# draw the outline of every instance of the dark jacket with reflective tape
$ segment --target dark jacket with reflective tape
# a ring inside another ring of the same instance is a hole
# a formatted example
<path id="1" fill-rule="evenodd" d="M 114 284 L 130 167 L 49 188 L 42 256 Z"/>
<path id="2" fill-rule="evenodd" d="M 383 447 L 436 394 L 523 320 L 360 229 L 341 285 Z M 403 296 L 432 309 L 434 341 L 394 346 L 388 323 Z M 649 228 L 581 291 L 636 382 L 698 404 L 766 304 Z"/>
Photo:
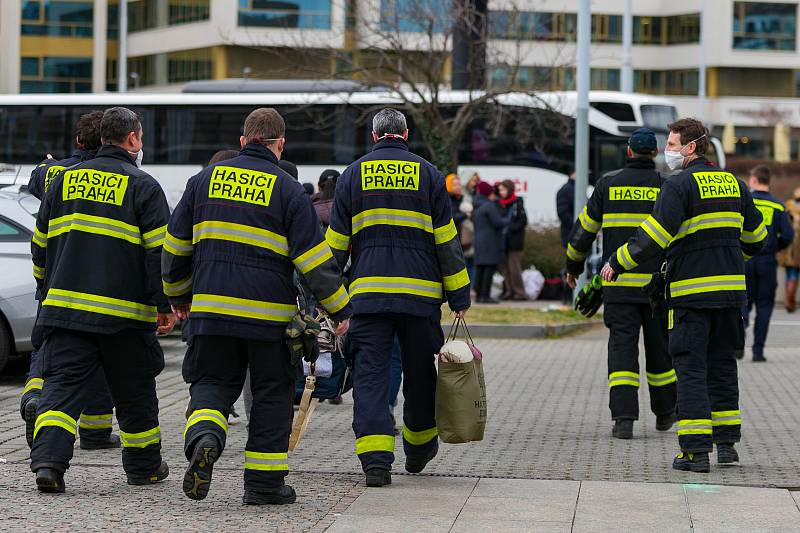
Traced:
<path id="1" fill-rule="evenodd" d="M 47 159 L 43 161 L 32 170 L 28 186 L 28 190 L 32 195 L 41 200 L 58 172 L 95 157 L 97 150 L 90 150 L 76 149 L 69 157 L 59 160 L 51 159 Z"/>
<path id="2" fill-rule="evenodd" d="M 768 232 L 768 236 L 763 247 L 757 254 L 758 257 L 769 257 L 774 259 L 775 254 L 790 245 L 794 238 L 794 230 L 785 209 L 785 205 L 778 200 L 769 193 L 761 191 L 753 191 L 752 194 L 754 203 L 763 216 L 764 222 Z"/>
<path id="3" fill-rule="evenodd" d="M 325 236 L 342 268 L 350 256 L 352 263 L 349 273 L 349 290 L 356 314 L 393 312 L 429 317 L 439 309 L 445 298 L 453 310 L 463 310 L 470 306 L 470 284 L 461 247 L 451 215 L 450 202 L 443 175 L 428 161 L 410 152 L 402 139 L 384 139 L 376 143 L 371 152 L 348 166 L 338 180 L 331 223 Z"/>
<path id="4" fill-rule="evenodd" d="M 58 173 L 44 196 L 38 215 L 32 245 L 34 272 L 43 300 L 36 324 L 97 333 L 114 333 L 126 328 L 155 329 L 157 311 L 168 312 L 169 306 L 160 284 L 160 259 L 169 210 L 164 192 L 154 178 L 137 168 L 126 151 L 117 146 L 102 146 L 95 157 Z"/>
<path id="5" fill-rule="evenodd" d="M 668 178 L 664 184 L 651 216 L 644 221 L 631 239 L 610 257 L 610 263 L 616 272 L 626 272 L 666 251 L 667 269 L 667 303 L 670 308 L 740 308 L 746 301 L 744 261 L 759 251 L 768 235 L 761 214 L 756 207 L 748 188 L 731 174 L 723 171 L 704 158 L 694 159 L 682 172 Z"/>
<path id="6" fill-rule="evenodd" d="M 326 242 L 316 213 L 301 185 L 278 166 L 278 160 L 270 150 L 260 144 L 247 144 L 237 157 L 210 166 L 191 178 L 170 220 L 165 242 L 162 266 L 164 290 L 172 303 L 191 303 L 191 334 L 222 335 L 250 339 L 280 340 L 297 309 L 297 292 L 292 278 L 295 268 L 302 274 L 322 307 L 337 321 L 350 317 L 351 309 L 340 271 Z"/>
<path id="7" fill-rule="evenodd" d="M 664 179 L 656 170 L 654 160 L 646 158 L 636 158 L 628 161 L 624 168 L 605 174 L 597 183 L 592 195 L 574 225 L 567 247 L 567 271 L 577 276 L 583 272 L 585 259 L 591 250 L 592 243 L 601 228 L 603 233 L 602 259 L 604 263 L 608 261 L 610 255 L 627 242 L 642 222 L 651 214 Z M 642 289 L 651 280 L 653 272 L 659 270 L 664 257 L 657 255 L 620 276 L 615 282 L 604 282 L 603 298 L 606 303 L 648 303 L 648 298 Z"/>

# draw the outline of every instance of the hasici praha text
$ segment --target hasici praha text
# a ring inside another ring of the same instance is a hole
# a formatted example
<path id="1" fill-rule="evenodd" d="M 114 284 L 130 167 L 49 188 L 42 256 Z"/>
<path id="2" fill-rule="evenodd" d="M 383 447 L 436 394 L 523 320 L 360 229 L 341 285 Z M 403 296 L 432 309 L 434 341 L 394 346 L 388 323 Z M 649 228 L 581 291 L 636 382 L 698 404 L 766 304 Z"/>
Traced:
<path id="1" fill-rule="evenodd" d="M 91 169 L 77 169 L 65 171 L 64 176 L 62 195 L 63 201 L 78 200 L 85 200 L 121 206 L 128 186 L 129 176 Z"/>
<path id="2" fill-rule="evenodd" d="M 276 175 L 255 170 L 226 166 L 216 166 L 213 170 L 209 186 L 208 197 L 213 198 L 224 199 L 265 206 L 269 205 L 276 179 Z"/>
<path id="3" fill-rule="evenodd" d="M 414 162 L 391 160 L 362 161 L 361 168 L 362 191 L 388 189 L 419 191 L 419 162 Z"/>

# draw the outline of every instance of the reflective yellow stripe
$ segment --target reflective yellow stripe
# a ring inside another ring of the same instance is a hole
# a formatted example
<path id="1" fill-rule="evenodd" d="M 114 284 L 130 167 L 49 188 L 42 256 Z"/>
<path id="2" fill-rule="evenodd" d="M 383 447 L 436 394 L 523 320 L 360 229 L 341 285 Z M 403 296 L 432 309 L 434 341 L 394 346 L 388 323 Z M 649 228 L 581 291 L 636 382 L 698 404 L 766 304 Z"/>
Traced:
<path id="1" fill-rule="evenodd" d="M 732 410 L 726 411 L 712 412 L 712 426 L 720 426 L 741 425 L 742 423 L 740 410 Z"/>
<path id="2" fill-rule="evenodd" d="M 190 315 L 198 312 L 217 314 L 284 323 L 290 322 L 297 309 L 295 304 L 275 303 L 227 296 L 206 294 L 195 294 L 193 297 Z"/>
<path id="3" fill-rule="evenodd" d="M 434 233 L 435 243 L 438 245 L 446 243 L 457 237 L 457 231 L 454 223 L 452 219 L 444 226 L 434 229 Z"/>
<path id="4" fill-rule="evenodd" d="M 740 240 L 745 243 L 756 243 L 762 241 L 767 235 L 767 230 L 763 218 L 761 222 L 752 232 L 743 230 L 741 235 Z"/>
<path id="5" fill-rule="evenodd" d="M 369 452 L 383 451 L 388 452 L 394 452 L 394 447 L 395 437 L 392 435 L 369 435 L 356 439 L 356 453 L 358 455 Z"/>
<path id="6" fill-rule="evenodd" d="M 587 206 L 584 207 L 578 218 L 580 223 L 584 230 L 591 233 L 597 233 L 601 228 L 600 222 L 596 221 L 589 216 Z"/>
<path id="7" fill-rule="evenodd" d="M 328 244 L 324 241 L 320 242 L 320 243 L 299 256 L 292 261 L 301 273 L 305 274 L 322 264 L 326 261 L 334 258 Z"/>
<path id="8" fill-rule="evenodd" d="M 718 212 L 699 215 L 686 220 L 682 223 L 677 234 L 673 240 L 677 240 L 699 231 L 718 228 L 729 228 L 741 230 L 743 222 L 743 217 L 740 213 L 732 212 Z"/>
<path id="9" fill-rule="evenodd" d="M 128 433 L 120 430 L 120 437 L 122 442 L 122 446 L 126 448 L 143 448 L 153 444 L 158 444 L 161 440 L 160 426 L 156 426 L 155 428 L 142 432 L 136 433 Z"/>
<path id="10" fill-rule="evenodd" d="M 37 266 L 38 265 L 34 264 L 32 266 L 33 275 L 38 279 L 44 279 L 45 272 L 45 268 Z"/>
<path id="11" fill-rule="evenodd" d="M 742 256 L 745 262 L 750 261 L 748 260 L 752 259 L 752 256 L 747 254 L 742 251 Z"/>
<path id="12" fill-rule="evenodd" d="M 668 330 L 672 330 L 674 327 L 674 309 L 669 309 L 668 312 Z"/>
<path id="13" fill-rule="evenodd" d="M 641 227 L 661 248 L 666 248 L 673 239 L 673 236 L 667 231 L 663 227 L 651 214 L 642 224 Z"/>
<path id="14" fill-rule="evenodd" d="M 326 232 L 325 238 L 330 248 L 342 251 L 347 251 L 349 247 L 350 237 L 337 232 L 330 227 L 329 227 Z"/>
<path id="15" fill-rule="evenodd" d="M 193 225 L 193 243 L 196 244 L 202 240 L 207 239 L 223 240 L 267 249 L 285 257 L 289 256 L 289 248 L 287 239 L 283 236 L 268 230 L 252 226 L 235 223 L 209 220 Z"/>
<path id="16" fill-rule="evenodd" d="M 426 430 L 417 432 L 410 429 L 404 425 L 403 430 L 403 437 L 406 442 L 413 445 L 423 445 L 435 439 L 438 435 L 438 428 L 434 427 Z"/>
<path id="17" fill-rule="evenodd" d="M 720 291 L 746 291 L 746 283 L 744 275 L 720 275 L 718 276 L 712 276 L 693 278 L 670 283 L 670 295 L 673 297 L 688 296 L 686 295 Z"/>
<path id="18" fill-rule="evenodd" d="M 676 373 L 674 369 L 672 369 L 666 372 L 657 374 L 647 372 L 646 374 L 648 383 L 651 386 L 664 386 L 673 383 L 677 381 Z"/>
<path id="19" fill-rule="evenodd" d="M 163 250 L 177 256 L 191 256 L 193 251 L 193 245 L 191 240 L 180 239 L 172 235 L 167 231 L 164 238 Z"/>
<path id="20" fill-rule="evenodd" d="M 429 215 L 409 210 L 405 210 L 381 208 L 376 208 L 363 211 L 352 217 L 352 232 L 355 234 L 364 229 L 372 226 L 381 225 L 388 225 L 415 228 L 429 233 L 433 233 L 432 219 Z"/>
<path id="21" fill-rule="evenodd" d="M 50 288 L 42 306 L 52 306 L 79 310 L 147 322 L 155 322 L 157 309 L 152 306 L 115 298 L 54 288 Z"/>
<path id="22" fill-rule="evenodd" d="M 619 227 L 638 227 L 647 219 L 648 215 L 647 213 L 603 213 L 602 228 Z"/>
<path id="23" fill-rule="evenodd" d="M 781 211 L 786 210 L 784 205 L 768 200 L 755 198 L 753 200 L 755 205 L 769 207 L 776 210 Z"/>
<path id="24" fill-rule="evenodd" d="M 350 301 L 349 296 L 344 286 L 342 285 L 332 295 L 320 301 L 320 304 L 330 313 L 336 313 L 345 307 Z"/>
<path id="25" fill-rule="evenodd" d="M 93 430 L 108 429 L 112 427 L 113 413 L 106 413 L 108 414 L 92 415 L 81 414 L 79 421 L 79 427 L 83 429 Z"/>
<path id="26" fill-rule="evenodd" d="M 571 243 L 568 243 L 567 248 L 567 253 L 566 251 L 567 256 L 570 260 L 579 262 L 584 260 L 587 254 L 588 253 L 580 252 L 574 248 Z"/>
<path id="27" fill-rule="evenodd" d="M 166 233 L 167 225 L 163 226 L 142 234 L 142 239 L 143 245 L 145 249 L 156 248 L 154 247 L 162 246 L 164 243 Z"/>
<path id="28" fill-rule="evenodd" d="M 455 291 L 469 285 L 470 281 L 468 273 L 466 268 L 461 271 L 455 274 L 443 277 L 444 287 L 446 291 Z"/>
<path id="29" fill-rule="evenodd" d="M 438 299 L 442 299 L 443 295 L 442 290 L 442 283 L 426 280 L 402 277 L 364 277 L 354 280 L 349 287 L 349 293 L 351 297 L 361 294 L 374 293 L 401 294 L 406 294 Z"/>
<path id="30" fill-rule="evenodd" d="M 652 278 L 652 274 L 628 273 L 623 273 L 618 276 L 617 280 L 609 282 L 603 280 L 602 284 L 603 286 L 618 287 L 643 287 L 649 283 Z"/>
<path id="31" fill-rule="evenodd" d="M 174 297 L 183 295 L 191 291 L 192 285 L 192 276 L 191 276 L 175 282 L 169 282 L 162 280 L 164 294 L 169 297 Z"/>
<path id="32" fill-rule="evenodd" d="M 631 270 L 637 267 L 639 265 L 632 258 L 628 250 L 628 245 L 627 243 L 616 250 L 616 257 L 621 266 L 626 270 Z"/>
<path id="33" fill-rule="evenodd" d="M 272 471 L 288 471 L 288 453 L 284 452 L 269 453 L 255 452 L 244 450 L 245 459 L 244 468 L 247 470 Z"/>
<path id="34" fill-rule="evenodd" d="M 214 423 L 223 429 L 223 430 L 227 435 L 228 429 L 228 423 L 227 419 L 223 413 L 217 410 L 209 409 L 197 409 L 191 413 L 187 421 L 183 435 L 185 436 L 190 427 L 200 422 L 206 421 Z"/>
<path id="35" fill-rule="evenodd" d="M 77 422 L 69 414 L 59 411 L 54 411 L 50 410 L 43 413 L 38 416 L 35 423 L 34 438 L 35 439 L 40 429 L 44 427 L 60 427 L 75 436 L 77 432 Z"/>
<path id="36" fill-rule="evenodd" d="M 678 420 L 678 430 L 677 432 L 679 436 L 684 435 L 710 435 L 713 433 L 712 428 L 712 421 L 709 419 L 687 419 L 687 420 Z"/>
<path id="37" fill-rule="evenodd" d="M 627 385 L 637 387 L 640 385 L 640 376 L 638 373 L 627 371 L 617 371 L 609 374 L 608 381 L 609 388 L 622 385 Z"/>
<path id="38" fill-rule="evenodd" d="M 140 231 L 138 227 L 112 218 L 90 215 L 82 213 L 73 213 L 49 221 L 47 238 L 50 239 L 68 232 L 77 231 L 111 237 L 123 240 L 136 245 L 141 245 L 142 241 Z"/>
<path id="39" fill-rule="evenodd" d="M 42 248 L 46 248 L 47 242 L 47 235 L 41 232 L 38 228 L 35 228 L 32 240 L 33 243 Z"/>
<path id="40" fill-rule="evenodd" d="M 41 390 L 43 386 L 43 378 L 30 378 L 26 383 L 23 392 L 23 394 L 27 393 L 33 390 Z"/>

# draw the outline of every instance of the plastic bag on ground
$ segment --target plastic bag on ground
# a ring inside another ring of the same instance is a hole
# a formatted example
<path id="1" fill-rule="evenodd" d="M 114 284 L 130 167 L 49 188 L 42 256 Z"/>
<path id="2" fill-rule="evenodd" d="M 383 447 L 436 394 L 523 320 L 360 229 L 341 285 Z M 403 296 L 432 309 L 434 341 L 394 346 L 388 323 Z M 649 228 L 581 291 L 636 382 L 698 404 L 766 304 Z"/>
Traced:
<path id="1" fill-rule="evenodd" d="M 522 278 L 526 294 L 529 299 L 534 300 L 538 299 L 541 293 L 545 283 L 545 279 L 542 273 L 534 267 L 531 267 L 522 272 Z"/>

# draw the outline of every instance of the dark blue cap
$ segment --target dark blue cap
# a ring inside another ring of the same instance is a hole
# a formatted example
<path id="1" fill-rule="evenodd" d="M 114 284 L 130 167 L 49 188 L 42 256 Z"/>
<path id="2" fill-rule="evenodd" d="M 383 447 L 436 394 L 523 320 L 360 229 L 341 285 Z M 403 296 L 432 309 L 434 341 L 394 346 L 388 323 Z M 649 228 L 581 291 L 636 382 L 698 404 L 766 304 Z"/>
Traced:
<path id="1" fill-rule="evenodd" d="M 657 150 L 657 141 L 654 133 L 650 129 L 644 128 L 639 128 L 633 132 L 628 142 L 628 144 L 633 152 L 643 154 L 651 153 Z"/>

